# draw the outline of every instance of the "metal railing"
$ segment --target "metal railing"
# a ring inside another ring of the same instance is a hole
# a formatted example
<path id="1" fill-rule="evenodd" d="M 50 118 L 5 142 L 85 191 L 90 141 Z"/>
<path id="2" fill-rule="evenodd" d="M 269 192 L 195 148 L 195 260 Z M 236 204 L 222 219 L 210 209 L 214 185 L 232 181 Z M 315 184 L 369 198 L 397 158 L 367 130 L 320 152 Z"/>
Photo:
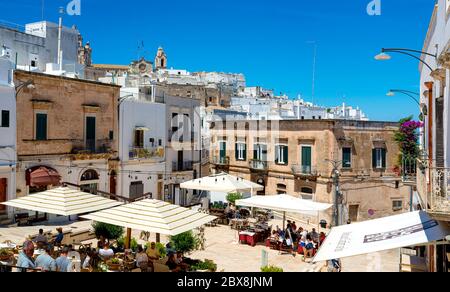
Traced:
<path id="1" fill-rule="evenodd" d="M 446 168 L 431 168 L 430 171 L 431 193 L 428 197 L 428 208 L 430 212 L 450 215 L 450 169 Z"/>
<path id="2" fill-rule="evenodd" d="M 250 160 L 249 163 L 250 168 L 254 170 L 267 170 L 269 165 L 270 164 L 266 161 L 254 160 Z"/>
<path id="3" fill-rule="evenodd" d="M 165 152 L 163 147 L 156 148 L 150 147 L 130 147 L 129 152 L 129 158 L 130 160 L 149 159 L 163 159 L 165 155 Z"/>
<path id="4" fill-rule="evenodd" d="M 317 175 L 317 172 L 313 166 L 303 165 L 296 164 L 291 167 L 293 173 L 297 175 Z"/>
<path id="5" fill-rule="evenodd" d="M 402 165 L 400 170 L 400 174 L 403 180 L 403 182 L 413 182 L 417 180 L 418 161 L 416 157 L 410 157 L 406 156 L 402 158 Z"/>
<path id="6" fill-rule="evenodd" d="M 99 140 L 85 140 L 87 141 L 79 140 L 74 140 L 72 143 L 72 153 L 75 154 L 102 154 L 111 153 L 113 149 L 112 145 L 114 141 L 107 139 L 103 139 Z"/>
<path id="7" fill-rule="evenodd" d="M 229 165 L 230 163 L 230 159 L 231 158 L 227 157 L 214 156 L 213 159 L 213 164 L 220 165 Z"/>

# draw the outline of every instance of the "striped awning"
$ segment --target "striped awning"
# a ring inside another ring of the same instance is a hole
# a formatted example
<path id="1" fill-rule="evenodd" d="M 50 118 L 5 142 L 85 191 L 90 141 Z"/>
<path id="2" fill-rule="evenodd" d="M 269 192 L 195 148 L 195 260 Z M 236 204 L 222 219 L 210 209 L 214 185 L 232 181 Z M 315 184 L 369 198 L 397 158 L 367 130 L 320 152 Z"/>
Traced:
<path id="1" fill-rule="evenodd" d="M 82 218 L 132 229 L 149 232 L 162 234 L 172 236 L 195 229 L 216 219 L 216 217 L 207 214 L 170 204 L 162 201 L 152 200 L 143 200 L 137 202 L 83 216 Z"/>
<path id="2" fill-rule="evenodd" d="M 217 192 L 228 192 L 226 193 L 235 192 L 247 192 L 255 191 L 253 192 L 264 190 L 264 186 L 245 180 L 242 178 L 233 176 L 225 173 L 221 173 L 221 174 L 205 177 L 182 183 L 180 186 L 183 189 L 199 190 Z"/>
<path id="3" fill-rule="evenodd" d="M 122 205 L 123 203 L 105 198 L 65 187 L 61 187 L 30 195 L 3 203 L 2 204 L 12 207 L 27 210 L 63 216 L 69 216 L 89 213 Z"/>

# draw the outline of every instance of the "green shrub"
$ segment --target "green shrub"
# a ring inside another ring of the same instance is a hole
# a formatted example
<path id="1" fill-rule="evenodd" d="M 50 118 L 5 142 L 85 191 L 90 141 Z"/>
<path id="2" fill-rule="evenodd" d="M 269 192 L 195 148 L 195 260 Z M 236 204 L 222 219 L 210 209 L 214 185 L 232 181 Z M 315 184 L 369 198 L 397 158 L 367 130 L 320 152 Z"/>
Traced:
<path id="1" fill-rule="evenodd" d="M 98 222 L 94 222 L 92 225 L 94 229 L 96 237 L 99 238 L 102 236 L 106 239 L 111 240 L 116 240 L 123 236 L 125 230 L 121 227 L 104 223 Z"/>
<path id="2" fill-rule="evenodd" d="M 170 239 L 172 245 L 176 251 L 184 253 L 188 253 L 192 251 L 196 248 L 197 244 L 197 240 L 192 231 L 189 231 L 175 236 L 171 236 Z"/>
<path id="3" fill-rule="evenodd" d="M 167 251 L 165 246 L 161 243 L 156 243 L 156 249 L 158 250 L 161 257 L 161 258 L 165 258 L 167 255 Z"/>
<path id="4" fill-rule="evenodd" d="M 215 262 L 209 260 L 205 260 L 204 262 L 200 261 L 198 264 L 191 266 L 191 270 L 194 271 L 205 271 L 216 272 L 217 270 L 217 264 L 213 263 Z"/>
<path id="5" fill-rule="evenodd" d="M 266 273 L 281 273 L 285 271 L 281 268 L 273 266 L 266 266 L 261 268 L 261 272 Z"/>
<path id="6" fill-rule="evenodd" d="M 229 193 L 226 198 L 226 200 L 230 203 L 234 205 L 235 204 L 237 200 L 239 200 L 243 199 L 243 195 L 240 193 Z"/>
<path id="7" fill-rule="evenodd" d="M 130 244 L 130 248 L 133 252 L 137 252 L 138 245 L 138 241 L 134 238 L 132 238 Z M 123 250 L 125 247 L 125 237 L 122 237 L 117 240 L 117 248 Z"/>

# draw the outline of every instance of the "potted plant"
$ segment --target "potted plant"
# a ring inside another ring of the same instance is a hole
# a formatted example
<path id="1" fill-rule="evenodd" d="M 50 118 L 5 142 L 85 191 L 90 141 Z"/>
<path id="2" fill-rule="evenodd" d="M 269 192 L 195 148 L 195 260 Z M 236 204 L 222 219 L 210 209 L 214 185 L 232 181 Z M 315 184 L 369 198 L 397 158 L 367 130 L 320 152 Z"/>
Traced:
<path id="1" fill-rule="evenodd" d="M 114 271 L 119 271 L 121 266 L 120 261 L 119 259 L 115 258 L 112 259 L 108 261 L 107 262 L 107 263 L 109 270 Z"/>
<path id="2" fill-rule="evenodd" d="M 110 240 L 116 240 L 123 236 L 124 231 L 122 227 L 112 225 L 98 222 L 94 222 L 92 226 L 93 226 L 95 233 L 96 237 L 99 238 L 103 237 L 104 238 Z"/>
<path id="3" fill-rule="evenodd" d="M 197 245 L 197 240 L 192 231 L 190 231 L 174 236 L 171 237 L 170 240 L 174 249 L 185 254 L 195 250 L 195 249 Z"/>
<path id="4" fill-rule="evenodd" d="M 9 261 L 14 257 L 14 253 L 11 250 L 7 249 L 0 249 L 0 261 L 8 262 Z"/>
<path id="5" fill-rule="evenodd" d="M 281 268 L 274 266 L 266 266 L 261 268 L 261 272 L 266 273 L 281 273 L 285 271 Z"/>

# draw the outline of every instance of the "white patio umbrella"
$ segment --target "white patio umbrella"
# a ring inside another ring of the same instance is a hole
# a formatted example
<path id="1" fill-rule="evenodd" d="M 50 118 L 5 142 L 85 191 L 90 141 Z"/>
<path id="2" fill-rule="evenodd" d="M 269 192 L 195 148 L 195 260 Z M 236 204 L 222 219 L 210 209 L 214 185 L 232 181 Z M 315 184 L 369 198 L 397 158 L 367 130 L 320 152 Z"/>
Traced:
<path id="1" fill-rule="evenodd" d="M 321 211 L 322 212 L 328 210 L 333 206 L 331 204 L 319 203 L 311 201 L 301 199 L 288 195 L 278 195 L 274 196 L 255 196 L 248 199 L 235 201 L 237 206 L 242 206 L 256 208 L 267 209 L 275 211 L 283 212 L 283 228 L 286 217 L 286 213 L 297 213 L 310 215 L 315 214 L 319 215 Z"/>
<path id="2" fill-rule="evenodd" d="M 21 209 L 45 213 L 63 216 L 69 216 L 89 213 L 122 205 L 123 203 L 95 195 L 64 187 L 60 187 L 20 198 L 12 200 L 1 204 Z"/>
<path id="3" fill-rule="evenodd" d="M 144 200 L 133 203 L 124 205 L 94 213 L 82 216 L 81 217 L 87 219 L 108 224 L 119 226 L 126 228 L 166 235 L 173 236 L 195 229 L 216 219 L 216 217 L 203 213 L 157 200 Z"/>
<path id="4" fill-rule="evenodd" d="M 253 191 L 259 191 L 264 189 L 264 187 L 258 184 L 245 180 L 241 178 L 224 173 L 220 174 L 214 175 L 197 179 L 183 183 L 179 186 L 183 189 L 199 190 L 217 192 L 224 192 L 228 193 L 233 192 L 243 192 L 250 191 L 253 196 Z"/>

